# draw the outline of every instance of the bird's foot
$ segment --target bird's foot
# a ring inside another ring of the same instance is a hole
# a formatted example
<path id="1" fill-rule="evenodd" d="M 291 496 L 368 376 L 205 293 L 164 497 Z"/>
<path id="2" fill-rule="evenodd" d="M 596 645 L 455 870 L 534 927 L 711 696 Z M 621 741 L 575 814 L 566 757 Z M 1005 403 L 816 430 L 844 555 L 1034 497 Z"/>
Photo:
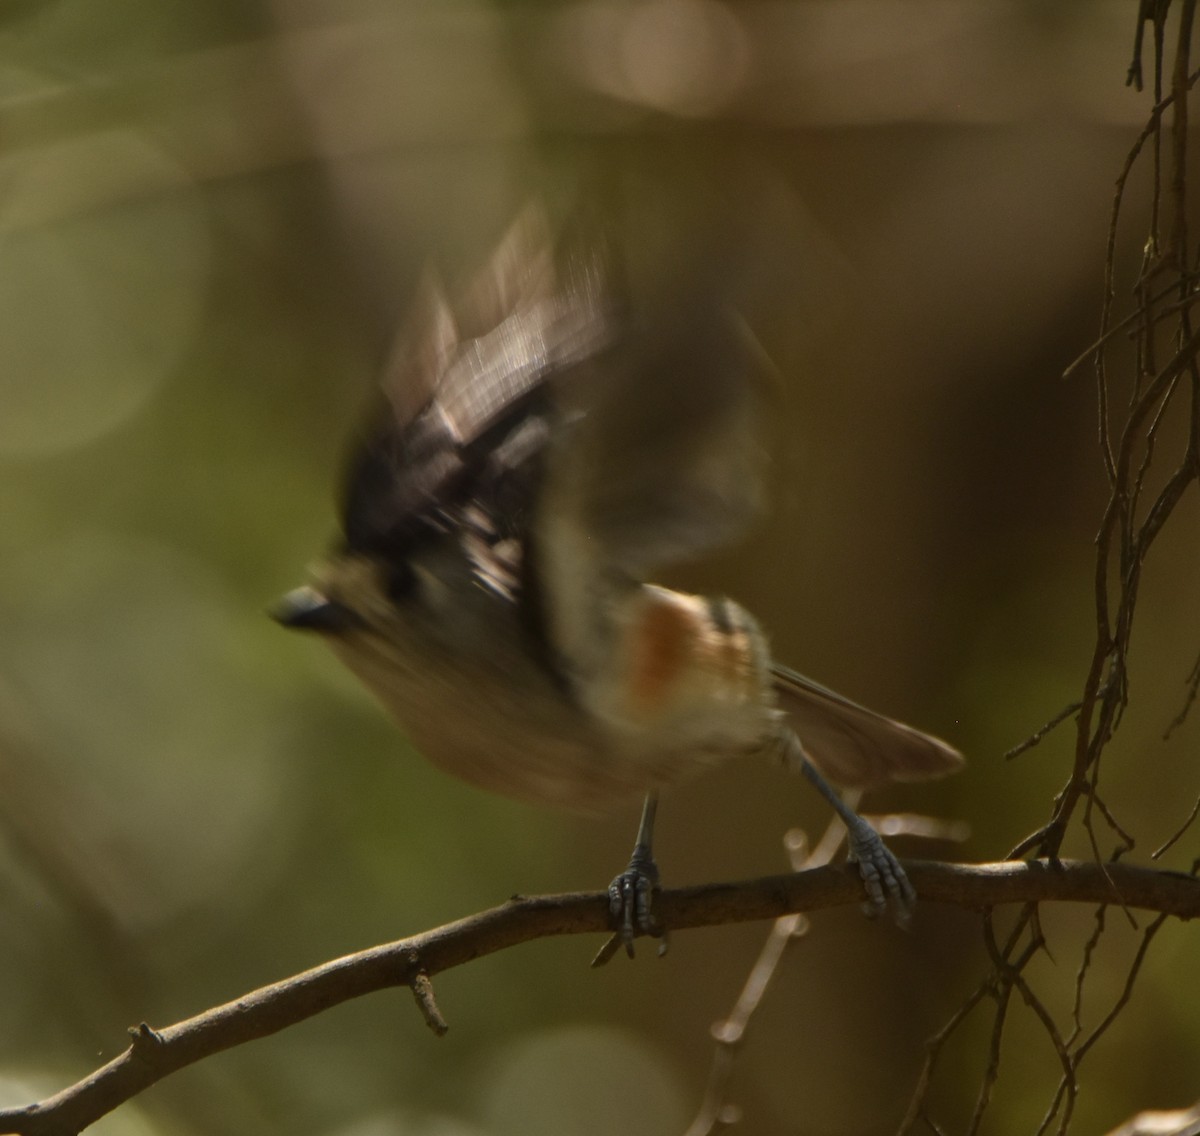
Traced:
<path id="1" fill-rule="evenodd" d="M 634 940 L 639 936 L 650 936 L 660 940 L 658 951 L 660 956 L 666 953 L 668 942 L 666 929 L 653 913 L 653 899 L 660 889 L 658 867 L 648 851 L 636 847 L 628 867 L 613 880 L 608 889 L 610 919 L 615 932 L 592 960 L 592 967 L 605 965 L 622 945 L 628 956 L 634 958 Z"/>
<path id="2" fill-rule="evenodd" d="M 872 826 L 860 817 L 854 817 L 858 824 L 848 825 L 849 860 L 857 865 L 867 896 L 863 909 L 869 917 L 876 918 L 890 906 L 897 924 L 905 928 L 911 923 L 916 901 L 916 893 L 899 862 Z"/>

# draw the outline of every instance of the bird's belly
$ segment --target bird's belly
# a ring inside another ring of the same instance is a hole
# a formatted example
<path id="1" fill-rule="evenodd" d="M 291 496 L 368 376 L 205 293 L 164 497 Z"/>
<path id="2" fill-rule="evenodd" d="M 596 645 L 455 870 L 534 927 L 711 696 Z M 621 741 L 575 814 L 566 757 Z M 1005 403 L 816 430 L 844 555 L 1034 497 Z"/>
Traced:
<path id="1" fill-rule="evenodd" d="M 682 781 L 756 746 L 734 743 L 726 736 L 612 730 L 591 717 L 550 681 L 529 673 L 515 681 L 511 671 L 482 667 L 465 677 L 460 659 L 452 670 L 431 666 L 398 682 L 394 671 L 381 672 L 364 663 L 365 655 L 359 652 L 344 658 L 405 732 L 415 749 L 434 765 L 469 783 L 518 800 L 596 813 L 638 798 L 649 790 Z"/>
<path id="2" fill-rule="evenodd" d="M 551 715 L 529 715 L 512 711 L 493 721 L 476 712 L 463 714 L 452 733 L 421 715 L 408 715 L 403 725 L 417 751 L 439 768 L 472 784 L 522 801 L 596 813 L 638 799 L 649 790 L 684 781 L 738 754 L 726 746 L 664 745 L 651 738 L 612 737 L 585 721 L 564 722 Z"/>

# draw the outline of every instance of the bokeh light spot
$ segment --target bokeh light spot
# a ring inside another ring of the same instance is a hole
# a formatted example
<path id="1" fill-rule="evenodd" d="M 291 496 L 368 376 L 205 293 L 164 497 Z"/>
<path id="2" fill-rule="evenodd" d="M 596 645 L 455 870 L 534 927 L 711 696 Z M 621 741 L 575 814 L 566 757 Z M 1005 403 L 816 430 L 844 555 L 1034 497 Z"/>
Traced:
<path id="1" fill-rule="evenodd" d="M 187 173 L 133 131 L 112 131 L 14 153 L 0 161 L 0 350 L 5 362 L 0 374 L 0 456 L 23 457 L 58 452 L 92 441 L 122 424 L 140 409 L 170 373 L 192 339 L 204 299 L 210 264 L 209 238 L 201 195 Z"/>

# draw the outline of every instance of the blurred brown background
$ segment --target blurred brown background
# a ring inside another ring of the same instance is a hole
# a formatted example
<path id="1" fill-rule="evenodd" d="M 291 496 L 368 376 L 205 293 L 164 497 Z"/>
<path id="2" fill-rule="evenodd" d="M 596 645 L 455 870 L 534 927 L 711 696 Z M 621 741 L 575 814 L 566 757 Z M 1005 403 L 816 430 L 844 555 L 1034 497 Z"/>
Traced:
<path id="1" fill-rule="evenodd" d="M 781 660 L 961 745 L 972 764 L 955 782 L 879 794 L 868 810 L 913 809 L 971 824 L 966 846 L 895 841 L 900 854 L 995 860 L 1044 819 L 1069 766 L 1069 732 L 1010 764 L 1000 754 L 1077 695 L 1091 648 L 1091 542 L 1105 498 L 1090 374 L 1059 377 L 1096 335 L 1113 182 L 1151 101 L 1125 88 L 1136 4 L 864 0 L 607 2 L 11 0 L 0 17 L 0 1100 L 19 1104 L 60 1088 L 124 1048 L 129 1023 L 166 1024 L 327 958 L 424 929 L 521 893 L 601 887 L 626 860 L 635 814 L 587 821 L 522 807 L 460 785 L 427 767 L 318 643 L 285 635 L 262 614 L 331 536 L 333 476 L 380 357 L 425 264 L 470 269 L 531 195 L 560 209 L 602 179 L 655 237 L 658 268 L 727 227 L 752 234 L 746 300 L 782 373 L 771 515 L 744 544 L 672 580 L 737 596 L 766 622 Z M 436 986 L 452 1032 L 435 1041 L 405 995 L 374 997 L 184 1071 L 97 1126 L 96 1133 L 488 1134 L 682 1132 L 700 1099 L 710 1059 L 709 1024 L 728 1010 L 766 929 L 750 925 L 676 935 L 671 955 L 587 970 L 596 943 L 561 939 L 516 949 L 444 976 Z M 821 913 L 778 979 L 744 1048 L 732 1094 L 755 1136 L 889 1132 L 902 1113 L 929 1035 L 973 987 L 986 966 L 976 917 L 927 905 L 910 934 L 842 912 Z M 1148 851 L 1183 821 L 1198 788 L 1196 721 L 1162 745 L 1199 643 L 1195 494 L 1148 570 L 1130 712 L 1105 770 L 1110 798 Z M 1141 1107 L 1181 1105 L 1200 1095 L 1191 931 L 1165 928 L 1118 1028 L 1082 1068 L 1078 1131 L 1100 1131 Z M 768 766 L 730 767 L 668 796 L 660 815 L 660 858 L 668 884 L 783 871 L 786 828 L 822 829 L 827 813 L 811 791 Z M 1057 1064 L 1045 1036 L 1014 1007 L 991 1132 L 1033 1130 Z M 947 1058 L 936 1095 L 949 1132 L 969 1115 L 988 1040 L 983 1020 Z M 1090 911 L 1045 912 L 1052 952 L 1033 972 L 1067 1008 Z M 1119 992 L 1134 935 L 1115 932 L 1097 960 L 1092 1021 Z M 1144 235 L 1145 174 L 1122 232 L 1122 265 L 1135 264 Z M 1170 862 L 1190 864 L 1194 838 Z"/>

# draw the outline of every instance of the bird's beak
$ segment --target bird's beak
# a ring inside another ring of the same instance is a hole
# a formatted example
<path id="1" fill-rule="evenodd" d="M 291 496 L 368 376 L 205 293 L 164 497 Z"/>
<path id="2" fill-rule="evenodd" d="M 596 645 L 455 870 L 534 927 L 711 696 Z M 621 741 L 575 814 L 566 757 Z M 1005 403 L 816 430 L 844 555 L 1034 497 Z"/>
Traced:
<path id="1" fill-rule="evenodd" d="M 362 625 L 361 617 L 349 607 L 329 599 L 312 587 L 304 586 L 289 592 L 278 601 L 269 611 L 270 616 L 284 627 L 330 634 L 340 633 Z"/>

